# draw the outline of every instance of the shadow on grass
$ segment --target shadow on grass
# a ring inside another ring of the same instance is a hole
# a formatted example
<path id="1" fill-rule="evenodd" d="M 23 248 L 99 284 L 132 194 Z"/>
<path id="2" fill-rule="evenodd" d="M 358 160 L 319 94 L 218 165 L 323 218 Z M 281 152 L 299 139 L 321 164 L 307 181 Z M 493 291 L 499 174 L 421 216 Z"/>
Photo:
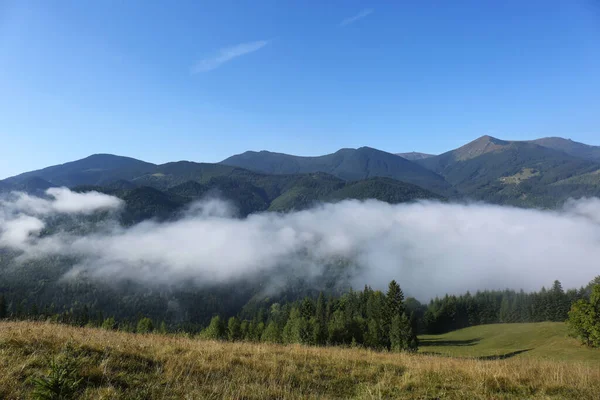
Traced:
<path id="1" fill-rule="evenodd" d="M 500 360 L 507 359 L 534 349 L 530 348 L 528 349 L 519 350 L 504 354 L 487 356 L 475 357 L 476 359 L 481 360 Z"/>
<path id="2" fill-rule="evenodd" d="M 475 345 L 480 342 L 483 338 L 472 338 L 474 339 L 458 340 L 451 340 L 429 339 L 423 339 L 419 340 L 419 345 L 424 347 L 429 346 L 454 346 L 458 347 L 467 346 L 471 346 Z"/>
<path id="3" fill-rule="evenodd" d="M 502 360 L 507 359 L 534 349 L 532 348 L 527 349 L 519 350 L 503 354 L 496 355 L 482 356 L 477 357 L 475 356 L 470 357 L 465 355 L 466 356 L 458 356 L 446 354 L 438 352 L 423 351 L 418 354 L 433 356 L 462 359 L 473 359 L 485 361 L 490 360 Z"/>

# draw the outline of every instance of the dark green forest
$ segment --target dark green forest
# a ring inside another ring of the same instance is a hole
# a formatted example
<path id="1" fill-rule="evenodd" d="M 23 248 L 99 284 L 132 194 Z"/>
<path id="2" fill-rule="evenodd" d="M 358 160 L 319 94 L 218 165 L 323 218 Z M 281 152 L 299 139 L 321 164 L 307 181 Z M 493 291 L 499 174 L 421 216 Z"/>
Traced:
<path id="1" fill-rule="evenodd" d="M 284 291 L 272 296 L 258 296 L 251 290 L 243 291 L 241 285 L 207 289 L 195 289 L 167 292 L 156 291 L 136 292 L 124 285 L 119 294 L 116 289 L 104 292 L 102 288 L 91 285 L 74 286 L 70 283 L 60 291 L 55 290 L 52 297 L 44 297 L 35 292 L 21 293 L 5 286 L 1 288 L 0 303 L 0 318 L 46 320 L 79 326 L 92 326 L 136 332 L 185 332 L 213 339 L 259 341 L 278 343 L 296 343 L 316 345 L 356 345 L 377 349 L 400 350 L 413 350 L 418 347 L 417 334 L 438 334 L 474 325 L 500 323 L 554 321 L 566 321 L 573 306 L 581 307 L 592 298 L 593 291 L 600 283 L 600 276 L 585 287 L 565 291 L 559 281 L 555 281 L 551 288 L 529 293 L 511 290 L 495 291 L 481 291 L 432 299 L 427 305 L 411 297 L 405 299 L 403 291 L 396 281 L 390 282 L 387 291 L 374 290 L 367 285 L 362 291 L 333 289 L 317 292 L 307 287 L 289 287 Z"/>

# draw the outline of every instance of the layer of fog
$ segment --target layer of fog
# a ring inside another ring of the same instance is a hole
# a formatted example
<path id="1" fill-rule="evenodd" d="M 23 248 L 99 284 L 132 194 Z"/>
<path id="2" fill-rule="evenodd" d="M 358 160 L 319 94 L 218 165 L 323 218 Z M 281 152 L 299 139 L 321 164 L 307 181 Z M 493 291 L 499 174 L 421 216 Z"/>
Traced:
<path id="1" fill-rule="evenodd" d="M 569 202 L 561 211 L 540 211 L 482 204 L 451 204 L 426 201 L 408 204 L 392 205 L 376 201 L 346 201 L 318 206 L 308 210 L 284 214 L 270 213 L 255 214 L 243 219 L 232 218 L 233 211 L 227 202 L 214 200 L 196 203 L 179 220 L 167 222 L 147 221 L 128 228 L 113 226 L 110 230 L 79 236 L 65 231 L 39 236 L 49 215 L 60 214 L 90 214 L 97 210 L 117 210 L 123 206 L 117 198 L 94 192 L 79 194 L 64 189 L 50 189 L 46 200 L 16 193 L 0 202 L 0 245 L 22 251 L 21 259 L 57 254 L 74 255 L 81 261 L 68 275 L 73 276 L 83 273 L 91 277 L 132 280 L 144 283 L 220 283 L 283 267 L 295 269 L 295 273 L 318 274 L 323 265 L 343 260 L 357 267 L 353 282 L 359 288 L 366 284 L 383 289 L 391 279 L 397 279 L 407 294 L 426 300 L 432 296 L 484 289 L 515 289 L 536 290 L 558 278 L 566 288 L 584 285 L 600 272 L 600 199 L 589 199 Z"/>

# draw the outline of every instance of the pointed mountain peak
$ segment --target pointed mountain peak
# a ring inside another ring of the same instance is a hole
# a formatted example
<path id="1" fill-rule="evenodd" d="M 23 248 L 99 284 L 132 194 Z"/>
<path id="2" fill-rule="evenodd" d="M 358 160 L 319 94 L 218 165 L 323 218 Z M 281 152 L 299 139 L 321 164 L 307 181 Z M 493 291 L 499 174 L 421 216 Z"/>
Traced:
<path id="1" fill-rule="evenodd" d="M 510 142 L 506 141 L 493 137 L 489 135 L 484 135 L 466 145 L 477 143 L 490 143 L 494 144 L 505 145 L 509 143 Z"/>
<path id="2" fill-rule="evenodd" d="M 466 160 L 471 159 L 490 152 L 500 151 L 512 142 L 498 139 L 488 135 L 485 135 L 459 148 L 454 151 L 455 159 L 463 161 Z"/>

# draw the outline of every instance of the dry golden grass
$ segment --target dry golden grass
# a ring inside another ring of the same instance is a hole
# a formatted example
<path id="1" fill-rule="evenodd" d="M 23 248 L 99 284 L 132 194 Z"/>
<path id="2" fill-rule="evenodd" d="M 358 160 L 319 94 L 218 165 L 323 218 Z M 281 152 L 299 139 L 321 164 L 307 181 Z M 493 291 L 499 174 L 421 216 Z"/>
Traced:
<path id="1" fill-rule="evenodd" d="M 70 342 L 75 348 L 84 387 L 81 399 L 198 399 L 363 398 L 468 399 L 551 398 L 597 399 L 600 392 L 600 366 L 574 362 L 554 362 L 531 359 L 514 359 L 487 361 L 420 355 L 381 353 L 359 349 L 324 348 L 241 343 L 221 343 L 174 336 L 142 335 L 31 322 L 0 322 L 0 399 L 28 398 L 32 388 L 29 379 L 44 373 L 49 358 L 57 354 Z"/>

